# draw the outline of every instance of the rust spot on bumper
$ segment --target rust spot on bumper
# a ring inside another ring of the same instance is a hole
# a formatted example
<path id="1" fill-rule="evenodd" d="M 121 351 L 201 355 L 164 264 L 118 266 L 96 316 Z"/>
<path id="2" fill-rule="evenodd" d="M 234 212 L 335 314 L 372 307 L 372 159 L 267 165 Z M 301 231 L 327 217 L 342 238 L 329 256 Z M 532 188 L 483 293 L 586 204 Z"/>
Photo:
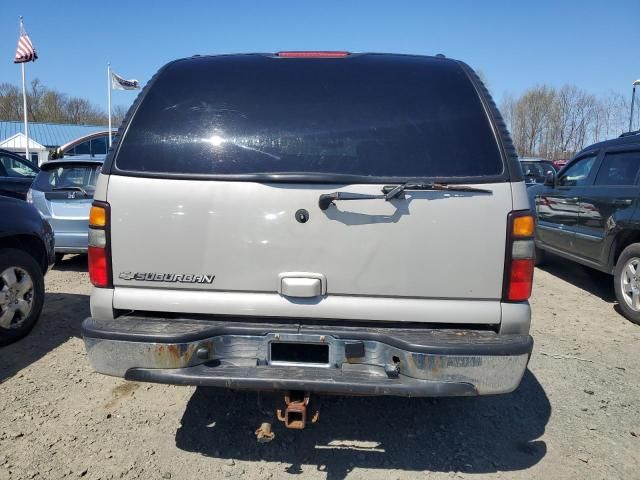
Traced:
<path id="1" fill-rule="evenodd" d="M 188 365 L 196 349 L 196 345 L 194 344 L 185 345 L 179 344 L 157 344 L 152 349 L 152 355 L 159 368 L 180 368 Z"/>

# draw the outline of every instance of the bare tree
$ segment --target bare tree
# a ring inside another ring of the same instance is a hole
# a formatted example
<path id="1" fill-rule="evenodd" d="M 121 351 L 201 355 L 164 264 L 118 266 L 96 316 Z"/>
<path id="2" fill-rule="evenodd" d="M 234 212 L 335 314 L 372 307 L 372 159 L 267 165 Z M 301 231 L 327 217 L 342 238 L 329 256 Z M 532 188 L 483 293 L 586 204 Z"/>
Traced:
<path id="1" fill-rule="evenodd" d="M 568 153 L 574 153 L 584 147 L 594 121 L 597 119 L 598 103 L 594 96 L 585 92 L 574 86 L 566 85 L 559 89 L 554 97 L 553 112 L 549 124 L 551 142 L 546 146 L 545 155 L 554 158 L 562 158 Z"/>
<path id="2" fill-rule="evenodd" d="M 27 93 L 28 117 L 30 121 L 42 122 L 88 124 L 105 125 L 109 122 L 106 112 L 86 99 L 68 96 L 56 90 L 47 88 L 37 78 L 32 81 Z M 23 117 L 23 105 L 22 92 L 17 86 L 3 82 L 0 86 L 0 120 L 14 120 L 21 121 Z"/>
<path id="3" fill-rule="evenodd" d="M 45 92 L 40 101 L 40 107 L 42 116 L 47 119 L 48 122 L 59 123 L 67 122 L 68 118 L 65 112 L 67 102 L 67 98 L 65 95 L 53 90 L 50 90 Z"/>
<path id="4" fill-rule="evenodd" d="M 66 103 L 64 109 L 67 117 L 71 123 L 85 123 L 104 122 L 105 113 L 101 112 L 87 100 L 82 98 L 75 97 L 69 99 Z"/>
<path id="5" fill-rule="evenodd" d="M 547 138 L 547 131 L 549 122 L 552 116 L 556 94 L 555 90 L 548 86 L 543 85 L 534 87 L 528 90 L 517 100 L 510 99 L 509 111 L 510 123 L 516 145 L 520 154 L 526 156 L 538 154 Z"/>
<path id="6" fill-rule="evenodd" d="M 19 120 L 21 115 L 22 108 L 21 107 L 21 101 L 20 92 L 17 86 L 7 83 L 2 83 L 0 86 L 0 119 L 11 120 Z"/>
<path id="7" fill-rule="evenodd" d="M 606 120 L 605 129 L 605 135 L 610 136 L 615 136 L 628 130 L 630 111 L 630 98 L 619 93 L 620 92 L 609 91 L 601 100 L 602 106 Z M 631 128 L 640 129 L 640 109 L 634 109 L 634 120 Z"/>
<path id="8" fill-rule="evenodd" d="M 34 121 L 36 122 L 41 121 L 42 115 L 41 101 L 47 90 L 41 83 L 39 79 L 36 78 L 31 81 L 30 89 L 27 94 L 28 98 L 27 106 L 28 110 L 28 116 L 30 121 Z"/>
<path id="9" fill-rule="evenodd" d="M 554 159 L 567 159 L 589 144 L 616 136 L 628 129 L 628 121 L 630 108 L 629 103 L 620 93 L 612 92 L 599 98 L 573 85 L 566 85 L 558 89 L 544 85 L 534 87 L 526 91 L 519 97 L 505 95 L 501 104 L 501 110 L 509 127 L 519 155 L 524 156 L 538 156 Z M 640 110 L 633 115 L 638 115 L 636 123 L 640 129 Z"/>
<path id="10" fill-rule="evenodd" d="M 500 111 L 505 122 L 510 131 L 513 133 L 513 128 L 512 123 L 514 116 L 514 112 L 516 101 L 512 94 L 508 93 L 505 93 L 500 104 Z"/>
<path id="11" fill-rule="evenodd" d="M 118 128 L 122 122 L 128 111 L 128 107 L 121 105 L 117 105 L 112 108 L 112 124 L 113 128 Z"/>

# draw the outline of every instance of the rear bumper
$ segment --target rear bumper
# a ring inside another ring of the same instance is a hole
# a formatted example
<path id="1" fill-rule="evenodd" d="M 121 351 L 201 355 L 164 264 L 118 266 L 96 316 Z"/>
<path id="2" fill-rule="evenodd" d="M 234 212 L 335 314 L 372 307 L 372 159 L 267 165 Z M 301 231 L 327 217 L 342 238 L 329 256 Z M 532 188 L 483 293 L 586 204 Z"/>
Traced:
<path id="1" fill-rule="evenodd" d="M 166 319 L 130 316 L 100 322 L 89 317 L 83 322 L 82 331 L 89 360 L 97 372 L 123 377 L 131 380 L 182 385 L 212 386 L 239 389 L 264 390 L 301 390 L 335 394 L 417 396 L 461 396 L 506 393 L 514 390 L 518 386 L 526 368 L 533 345 L 531 336 L 517 334 L 501 335 L 490 331 L 392 328 L 366 326 L 348 327 L 329 325 L 291 323 L 248 323 L 240 321 L 216 321 L 189 319 Z M 328 344 L 327 362 L 321 365 L 272 361 L 271 356 L 271 343 L 284 343 Z"/>
<path id="2" fill-rule="evenodd" d="M 84 228 L 77 232 L 67 232 L 55 231 L 56 241 L 55 247 L 56 253 L 87 253 L 88 237 L 88 228 L 85 223 Z"/>

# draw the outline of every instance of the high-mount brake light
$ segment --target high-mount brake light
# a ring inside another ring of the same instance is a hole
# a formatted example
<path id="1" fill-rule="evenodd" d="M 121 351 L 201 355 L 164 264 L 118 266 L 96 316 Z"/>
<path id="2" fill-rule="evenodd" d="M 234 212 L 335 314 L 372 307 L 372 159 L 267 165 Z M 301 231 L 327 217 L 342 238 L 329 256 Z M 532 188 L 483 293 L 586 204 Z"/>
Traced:
<path id="1" fill-rule="evenodd" d="M 503 293 L 503 300 L 510 302 L 519 302 L 528 300 L 531 294 L 533 279 L 535 247 L 534 243 L 535 221 L 529 210 L 511 212 L 508 217 L 508 233 L 506 245 L 506 254 Z"/>
<path id="2" fill-rule="evenodd" d="M 351 52 L 341 51 L 283 51 L 276 53 L 276 56 L 284 58 L 341 58 L 349 56 Z"/>
<path id="3" fill-rule="evenodd" d="M 95 287 L 104 288 L 112 287 L 111 271 L 109 217 L 109 207 L 108 203 L 95 201 L 92 205 L 89 218 L 88 253 L 88 267 L 90 280 Z"/>

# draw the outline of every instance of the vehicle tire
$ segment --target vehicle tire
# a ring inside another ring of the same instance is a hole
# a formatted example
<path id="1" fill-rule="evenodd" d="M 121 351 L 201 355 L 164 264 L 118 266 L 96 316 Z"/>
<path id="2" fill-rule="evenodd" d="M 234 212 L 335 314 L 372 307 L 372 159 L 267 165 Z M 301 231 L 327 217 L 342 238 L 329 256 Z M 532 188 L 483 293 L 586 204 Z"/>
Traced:
<path id="1" fill-rule="evenodd" d="M 55 253 L 55 264 L 57 264 L 61 263 L 63 259 L 65 254 L 61 253 Z"/>
<path id="2" fill-rule="evenodd" d="M 0 346 L 9 344 L 25 336 L 33 327 L 39 318 L 44 302 L 44 277 L 41 267 L 34 258 L 21 250 L 13 249 L 0 249 Z"/>
<path id="3" fill-rule="evenodd" d="M 625 248 L 620 255 L 617 262 L 614 273 L 614 286 L 616 298 L 619 304 L 619 307 L 625 317 L 636 324 L 640 324 L 640 244 L 636 243 Z"/>
<path id="4" fill-rule="evenodd" d="M 545 263 L 545 251 L 536 246 L 535 249 L 535 266 L 539 266 Z"/>

